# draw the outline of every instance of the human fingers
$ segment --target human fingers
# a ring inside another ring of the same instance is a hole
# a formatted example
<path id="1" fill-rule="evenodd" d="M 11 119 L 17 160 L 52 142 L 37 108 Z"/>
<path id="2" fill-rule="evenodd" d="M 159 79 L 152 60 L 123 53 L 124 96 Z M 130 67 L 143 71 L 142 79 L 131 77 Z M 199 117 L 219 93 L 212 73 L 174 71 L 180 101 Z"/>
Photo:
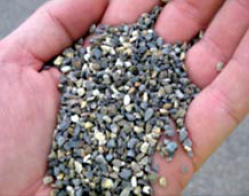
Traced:
<path id="1" fill-rule="evenodd" d="M 172 42 L 181 41 L 185 41 L 189 40 L 199 31 L 204 28 L 208 25 L 212 18 L 222 5 L 225 0 L 210 0 L 206 1 L 186 0 L 173 0 L 165 7 L 160 16 L 157 23 L 155 28 L 158 33 L 167 41 Z"/>
<path id="2" fill-rule="evenodd" d="M 187 64 L 189 73 L 194 82 L 200 86 L 200 87 L 204 87 L 213 81 L 213 80 L 219 73 L 216 68 L 217 64 L 221 62 L 225 65 L 230 59 L 238 46 L 239 43 L 245 34 L 249 26 L 249 0 L 228 0 L 225 4 L 208 28 L 202 40 L 193 47 L 188 53 L 186 62 Z"/>
<path id="3" fill-rule="evenodd" d="M 193 140 L 195 156 L 194 161 L 195 169 L 198 169 L 203 162 L 214 152 L 229 135 L 232 131 L 243 119 L 249 111 L 249 85 L 248 87 L 249 79 L 249 56 L 248 52 L 249 44 L 249 30 L 248 30 L 235 53 L 225 68 L 215 80 L 211 84 L 207 86 L 192 104 L 187 115 L 186 122 L 192 138 Z"/>
<path id="4" fill-rule="evenodd" d="M 160 5 L 160 1 L 158 0 L 112 0 L 109 5 L 104 16 L 103 15 L 102 23 L 111 25 L 115 25 L 124 23 L 126 24 L 130 23 L 135 22 L 138 17 L 143 13 L 148 12 L 156 5 Z"/>

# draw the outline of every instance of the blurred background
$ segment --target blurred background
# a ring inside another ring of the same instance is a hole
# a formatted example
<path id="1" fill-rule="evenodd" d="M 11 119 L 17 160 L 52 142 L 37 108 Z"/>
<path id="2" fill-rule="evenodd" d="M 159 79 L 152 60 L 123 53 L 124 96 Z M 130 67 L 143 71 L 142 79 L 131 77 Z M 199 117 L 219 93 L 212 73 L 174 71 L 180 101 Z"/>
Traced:
<path id="1" fill-rule="evenodd" d="M 183 196 L 249 196 L 249 115 L 227 140 L 207 162 L 194 177 L 192 181 L 184 191 Z M 29 16 L 41 5 L 48 0 L 0 0 L 0 40 L 13 30 Z"/>

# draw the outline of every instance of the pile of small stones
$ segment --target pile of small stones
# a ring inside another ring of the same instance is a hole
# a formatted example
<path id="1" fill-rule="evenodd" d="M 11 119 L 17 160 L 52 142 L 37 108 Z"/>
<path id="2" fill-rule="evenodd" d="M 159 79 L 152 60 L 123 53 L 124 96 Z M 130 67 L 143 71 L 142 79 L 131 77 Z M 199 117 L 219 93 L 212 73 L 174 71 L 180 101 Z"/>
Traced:
<path id="1" fill-rule="evenodd" d="M 188 77 L 184 63 L 185 55 L 192 44 L 187 43 L 165 44 L 162 38 L 153 30 L 153 26 L 161 10 L 161 7 L 155 7 L 150 14 L 143 14 L 135 24 L 112 27 L 106 25 L 92 26 L 89 32 L 97 34 L 90 41 L 90 46 L 83 48 L 83 39 L 79 40 L 75 45 L 67 49 L 55 59 L 54 65 L 58 67 L 62 73 L 59 88 L 62 94 L 60 109 L 58 113 L 58 124 L 55 130 L 53 143 L 49 159 L 49 174 L 43 181 L 52 187 L 51 195 L 66 196 L 100 195 L 109 196 L 133 196 L 152 195 L 151 182 L 157 181 L 163 186 L 167 186 L 166 178 L 158 176 L 159 169 L 158 165 L 152 163 L 152 155 L 158 150 L 167 161 L 171 161 L 178 147 L 178 143 L 174 139 L 177 134 L 178 139 L 188 154 L 193 157 L 192 144 L 185 127 L 184 118 L 191 102 L 200 90 L 192 83 Z M 172 124 L 172 119 L 175 123 L 175 128 Z M 174 131 L 176 126 L 178 132 Z"/>

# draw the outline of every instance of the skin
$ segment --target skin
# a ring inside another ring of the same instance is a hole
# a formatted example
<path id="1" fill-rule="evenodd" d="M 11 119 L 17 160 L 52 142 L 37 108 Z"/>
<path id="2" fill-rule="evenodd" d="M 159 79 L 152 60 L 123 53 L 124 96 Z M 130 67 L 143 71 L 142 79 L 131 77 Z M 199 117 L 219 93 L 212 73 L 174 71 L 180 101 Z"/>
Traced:
<path id="1" fill-rule="evenodd" d="M 44 196 L 49 195 L 49 188 L 42 185 L 42 180 L 46 173 L 47 167 L 47 157 L 49 153 L 53 132 L 56 122 L 56 114 L 58 107 L 59 93 L 57 89 L 59 74 L 55 69 L 40 71 L 43 64 L 56 55 L 75 40 L 86 33 L 90 25 L 97 22 L 111 24 L 130 23 L 135 21 L 139 15 L 149 10 L 160 1 L 153 0 L 73 0 L 53 0 L 42 7 L 14 32 L 0 42 L 0 87 L 1 91 L 0 102 L 0 122 L 1 126 L 0 133 L 0 196 L 29 195 Z M 160 164 L 160 175 L 165 176 L 169 185 L 165 188 L 161 187 L 156 182 L 154 186 L 155 196 L 179 195 L 190 180 L 192 176 L 208 158 L 222 143 L 243 119 L 249 110 L 249 29 L 249 0 L 211 0 L 207 1 L 185 0 L 173 0 L 164 9 L 154 29 L 167 41 L 172 42 L 179 40 L 189 40 L 201 29 L 206 29 L 207 31 L 203 39 L 192 48 L 187 55 L 186 63 L 190 76 L 194 82 L 202 88 L 200 95 L 193 101 L 186 117 L 187 127 L 193 141 L 195 157 L 191 159 L 180 149 L 177 153 L 172 163 L 168 163 L 156 154 L 153 161 Z M 215 66 L 219 61 L 223 61 L 226 65 L 224 70 L 218 75 Z M 189 168 L 187 173 L 182 173 L 182 166 Z"/>

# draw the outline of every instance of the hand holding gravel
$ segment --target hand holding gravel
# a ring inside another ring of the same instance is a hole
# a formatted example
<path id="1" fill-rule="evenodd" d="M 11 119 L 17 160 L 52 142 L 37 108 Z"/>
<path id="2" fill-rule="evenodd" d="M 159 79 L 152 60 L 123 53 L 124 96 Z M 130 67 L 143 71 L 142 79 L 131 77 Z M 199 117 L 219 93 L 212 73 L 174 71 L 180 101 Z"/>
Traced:
<path id="1" fill-rule="evenodd" d="M 247 13 L 249 8 L 248 2 L 244 1 L 244 9 L 234 1 L 223 2 L 223 0 L 197 1 L 193 5 L 181 1 L 173 0 L 161 10 L 156 0 L 114 0 L 109 2 L 105 0 L 74 0 L 54 0 L 39 10 L 16 31 L 0 42 L 1 82 L 2 95 L 0 97 L 0 122 L 2 126 L 0 133 L 0 195 L 49 195 L 50 188 L 41 183 L 49 184 L 52 188 L 52 195 L 119 195 L 123 196 L 134 195 L 178 195 L 191 178 L 193 174 L 243 118 L 248 111 L 248 68 L 249 58 L 247 52 L 249 46 L 248 21 Z M 86 48 L 82 47 L 82 35 L 86 36 L 89 29 L 98 35 L 90 40 L 90 46 Z M 54 64 L 58 66 L 63 75 L 59 81 L 59 72 L 54 68 L 50 68 L 47 62 L 62 52 L 64 53 L 55 59 Z M 192 39 L 199 31 L 207 27 L 206 34 L 201 33 L 197 39 Z M 56 120 L 57 109 L 60 101 L 60 109 Z M 202 90 L 196 98 L 198 91 L 197 84 Z M 91 25 L 100 23 L 99 28 Z M 230 28 L 239 30 L 231 32 Z M 74 47 L 67 48 L 75 42 Z"/>

